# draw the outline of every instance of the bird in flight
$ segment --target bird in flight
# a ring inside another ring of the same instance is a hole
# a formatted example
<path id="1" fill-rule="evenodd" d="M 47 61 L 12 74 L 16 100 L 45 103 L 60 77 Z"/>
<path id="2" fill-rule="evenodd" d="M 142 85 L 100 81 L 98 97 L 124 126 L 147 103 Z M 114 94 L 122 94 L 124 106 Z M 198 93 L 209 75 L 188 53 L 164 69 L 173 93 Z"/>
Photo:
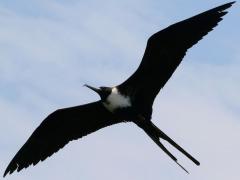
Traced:
<path id="1" fill-rule="evenodd" d="M 179 164 L 176 157 L 162 144 L 162 140 L 165 140 L 191 160 L 195 165 L 200 165 L 199 161 L 187 152 L 169 137 L 164 132 L 154 125 L 151 119 L 153 102 L 159 92 L 171 76 L 182 60 L 188 50 L 212 30 L 221 21 L 223 16 L 228 13 L 225 10 L 231 7 L 234 2 L 230 2 L 207 11 L 172 25 L 152 35 L 148 40 L 145 52 L 139 67 L 126 81 L 114 87 L 104 87 L 96 88 L 88 85 L 84 85 L 99 94 L 101 100 L 87 104 L 69 108 L 59 109 L 47 116 L 46 118 L 32 134 L 26 142 L 16 154 L 8 166 L 4 174 L 4 178 L 8 173 L 12 174 L 15 170 L 19 171 L 31 165 L 36 165 L 39 161 L 43 161 L 57 151 L 62 148 L 70 141 L 83 137 L 100 129 L 115 124 L 125 122 L 133 122 L 145 132 L 164 152 L 184 170 L 188 172 L 183 166 Z"/>

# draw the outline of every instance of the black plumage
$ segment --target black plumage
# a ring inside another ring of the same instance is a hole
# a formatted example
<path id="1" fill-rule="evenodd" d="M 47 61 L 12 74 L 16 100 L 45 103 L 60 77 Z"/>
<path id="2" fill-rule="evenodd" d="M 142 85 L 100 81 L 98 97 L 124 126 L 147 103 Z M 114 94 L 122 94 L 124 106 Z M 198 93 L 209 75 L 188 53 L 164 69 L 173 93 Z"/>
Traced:
<path id="1" fill-rule="evenodd" d="M 177 160 L 163 145 L 160 140 L 163 139 L 167 141 L 190 159 L 198 166 L 200 163 L 151 122 L 152 108 L 153 103 L 156 96 L 171 76 L 182 60 L 189 48 L 190 48 L 200 40 L 218 24 L 226 13 L 226 9 L 232 6 L 233 2 L 215 8 L 185 20 L 172 25 L 156 33 L 149 38 L 143 58 L 140 65 L 133 75 L 121 84 L 113 88 L 105 87 L 95 88 L 85 85 L 100 94 L 101 100 L 89 104 L 57 110 L 48 116 L 33 133 L 27 141 L 18 152 L 12 160 L 5 171 L 4 176 L 9 173 L 22 170 L 32 164 L 34 165 L 50 156 L 66 145 L 69 141 L 77 139 L 107 126 L 122 122 L 133 122 L 145 131 L 155 143 L 179 165 L 186 171 L 177 161 Z"/>
<path id="2" fill-rule="evenodd" d="M 19 171 L 22 169 L 27 167 L 32 164 L 34 165 L 50 156 L 66 145 L 69 141 L 80 138 L 89 134 L 95 131 L 110 125 L 121 122 L 114 115 L 106 110 L 102 105 L 100 101 L 87 104 L 69 108 L 66 108 L 57 110 L 48 116 L 33 133 L 27 141 L 18 152 L 10 163 L 5 173 L 5 176 L 7 172 L 11 173 L 15 170 Z"/>

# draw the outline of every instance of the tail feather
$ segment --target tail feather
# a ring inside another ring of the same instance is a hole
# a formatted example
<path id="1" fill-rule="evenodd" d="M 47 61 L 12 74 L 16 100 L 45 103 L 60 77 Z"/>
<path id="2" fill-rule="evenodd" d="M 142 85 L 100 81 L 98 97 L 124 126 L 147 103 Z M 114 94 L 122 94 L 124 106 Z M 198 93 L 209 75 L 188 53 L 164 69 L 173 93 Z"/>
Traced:
<path id="1" fill-rule="evenodd" d="M 182 165 L 178 163 L 177 158 L 169 151 L 166 148 L 161 142 L 160 140 L 161 138 L 165 140 L 181 152 L 187 157 L 194 163 L 199 166 L 200 164 L 198 160 L 197 160 L 191 155 L 187 152 L 180 146 L 169 137 L 162 131 L 150 121 L 146 122 L 146 121 L 143 123 L 136 123 L 137 125 L 143 129 L 156 144 L 177 164 L 186 172 L 189 173 Z"/>
<path id="2" fill-rule="evenodd" d="M 189 172 L 185 169 L 187 168 L 185 168 L 179 163 L 178 163 L 177 159 L 171 152 L 167 150 L 165 146 L 160 142 L 159 137 L 157 140 L 156 137 L 152 136 L 153 135 L 148 134 L 155 143 L 169 156 L 176 164 L 182 168 L 185 172 L 189 174 Z"/>
<path id="3" fill-rule="evenodd" d="M 161 138 L 167 141 L 173 146 L 181 152 L 187 157 L 194 163 L 198 166 L 200 165 L 200 162 L 197 160 L 191 155 L 187 152 L 180 146 L 175 142 L 168 136 L 162 131 L 152 123 L 152 125 L 157 132 L 158 132 L 159 136 L 159 138 Z"/>

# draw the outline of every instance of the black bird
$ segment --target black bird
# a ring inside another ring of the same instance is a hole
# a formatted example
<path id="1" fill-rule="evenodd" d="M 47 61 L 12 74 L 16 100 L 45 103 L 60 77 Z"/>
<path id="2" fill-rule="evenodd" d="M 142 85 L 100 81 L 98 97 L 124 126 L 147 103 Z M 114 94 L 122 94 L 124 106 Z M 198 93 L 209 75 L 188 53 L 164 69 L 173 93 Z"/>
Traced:
<path id="1" fill-rule="evenodd" d="M 126 122 L 132 122 L 144 130 L 153 141 L 182 168 L 187 172 L 178 162 L 176 157 L 165 148 L 161 142 L 162 139 L 167 141 L 185 155 L 197 165 L 201 165 L 198 161 L 176 143 L 162 131 L 153 124 L 151 120 L 153 102 L 156 96 L 166 83 L 182 60 L 188 50 L 216 26 L 221 21 L 223 16 L 227 14 L 226 9 L 232 6 L 234 2 L 230 2 L 202 13 L 190 18 L 172 25 L 152 35 L 148 40 L 144 55 L 140 65 L 133 75 L 120 85 L 113 87 L 104 87 L 96 88 L 85 85 L 100 95 L 101 100 L 91 103 L 74 107 L 57 110 L 48 116 L 33 133 L 27 141 L 17 153 L 8 166 L 4 174 L 4 176 L 15 171 L 19 171 L 31 165 L 35 165 L 40 161 L 42 161 L 65 146 L 68 142 L 80 138 L 100 129 L 117 123 Z"/>

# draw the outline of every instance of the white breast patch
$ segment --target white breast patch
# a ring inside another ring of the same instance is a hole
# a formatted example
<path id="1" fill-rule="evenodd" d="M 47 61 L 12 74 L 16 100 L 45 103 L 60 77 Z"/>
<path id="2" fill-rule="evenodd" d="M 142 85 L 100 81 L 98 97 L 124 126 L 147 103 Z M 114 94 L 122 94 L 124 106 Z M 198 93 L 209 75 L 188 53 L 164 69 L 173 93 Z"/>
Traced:
<path id="1" fill-rule="evenodd" d="M 103 104 L 108 110 L 112 112 L 117 108 L 121 108 L 130 107 L 131 105 L 131 103 L 130 98 L 119 93 L 118 89 L 114 87 L 112 90 L 111 94 L 107 97 L 106 102 L 103 103 Z"/>

